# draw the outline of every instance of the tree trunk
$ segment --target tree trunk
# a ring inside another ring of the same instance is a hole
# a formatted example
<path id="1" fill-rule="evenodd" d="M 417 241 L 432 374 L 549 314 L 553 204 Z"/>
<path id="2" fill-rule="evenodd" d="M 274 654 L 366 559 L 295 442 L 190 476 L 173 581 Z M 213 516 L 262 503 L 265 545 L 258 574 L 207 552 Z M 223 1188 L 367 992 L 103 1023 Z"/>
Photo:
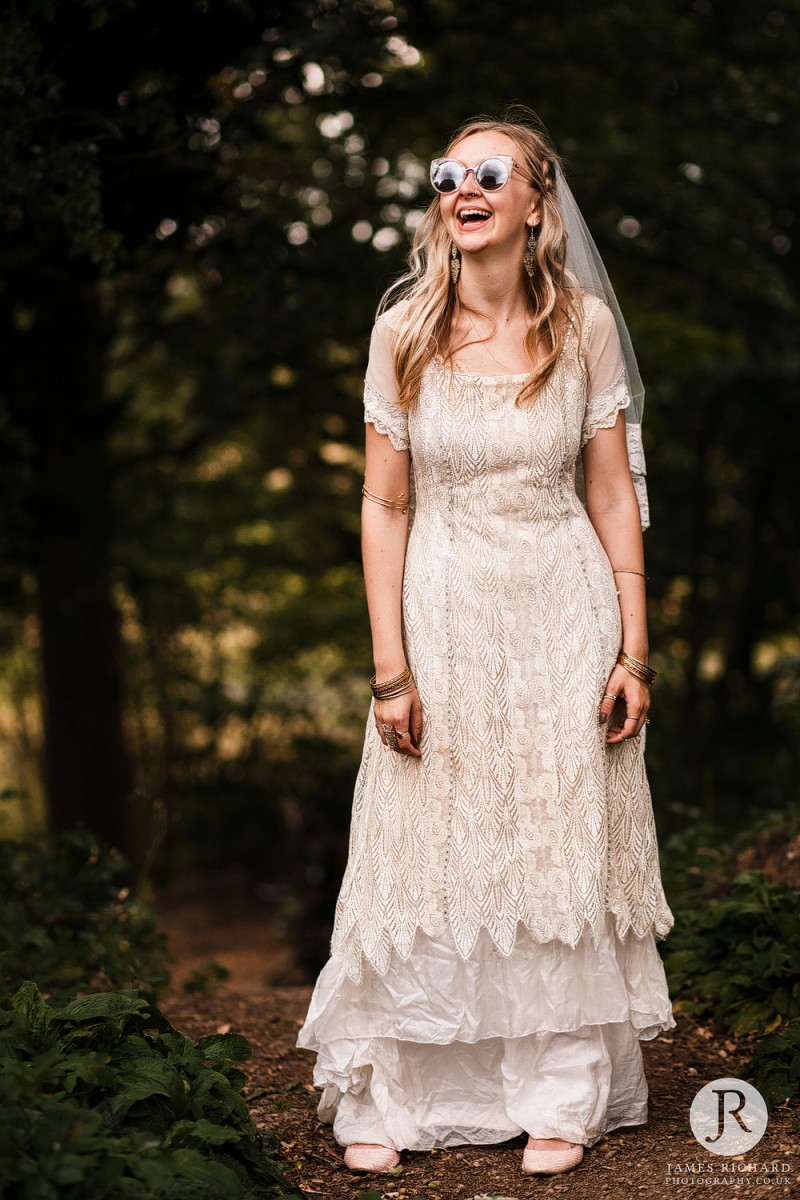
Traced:
<path id="1" fill-rule="evenodd" d="M 42 660 L 46 790 L 52 824 L 55 829 L 89 828 L 135 863 L 139 860 L 134 837 L 131 765 L 122 727 L 123 692 L 120 623 L 112 592 L 110 545 L 113 526 L 113 476 L 108 447 L 114 411 L 105 396 L 105 366 L 108 338 L 94 279 L 59 264 L 48 278 L 21 282 L 34 319 L 15 373 L 14 407 L 29 439 L 35 468 L 33 514 L 34 569 L 37 582 Z"/>

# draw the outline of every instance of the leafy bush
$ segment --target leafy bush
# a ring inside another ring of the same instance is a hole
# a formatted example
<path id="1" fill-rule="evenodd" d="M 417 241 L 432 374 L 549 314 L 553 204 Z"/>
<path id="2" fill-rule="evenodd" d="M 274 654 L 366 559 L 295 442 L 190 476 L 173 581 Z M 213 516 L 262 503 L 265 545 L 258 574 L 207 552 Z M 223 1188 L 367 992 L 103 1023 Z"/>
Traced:
<path id="1" fill-rule="evenodd" d="M 5 1200 L 151 1200 L 238 1200 L 285 1195 L 291 1186 L 267 1152 L 276 1148 L 276 1140 L 258 1134 L 240 1092 L 245 1076 L 229 1062 L 241 1062 L 252 1053 L 247 1040 L 235 1034 L 209 1036 L 195 1043 L 179 1033 L 147 999 L 132 992 L 98 993 L 79 998 L 59 1009 L 48 1006 L 35 984 L 26 981 L 0 1018 L 0 1176 Z"/>
<path id="2" fill-rule="evenodd" d="M 271 1155 L 278 1147 L 277 1138 L 256 1131 L 241 1093 L 244 1075 L 228 1063 L 244 1061 L 252 1053 L 246 1039 L 235 1034 L 205 1038 L 196 1044 L 178 1032 L 141 991 L 93 991 L 98 987 L 159 987 L 167 982 L 165 941 L 148 909 L 132 899 L 125 885 L 126 863 L 115 851 L 101 849 L 93 835 L 75 831 L 41 844 L 0 842 L 0 1189 L 4 1200 L 184 1200 L 241 1200 L 282 1195 L 291 1187 Z"/>
<path id="3" fill-rule="evenodd" d="M 708 898 L 715 898 L 729 893 L 735 877 L 751 866 L 760 870 L 761 863 L 738 866 L 742 854 L 763 844 L 766 836 L 775 835 L 787 846 L 800 831 L 800 803 L 786 798 L 779 809 L 766 808 L 744 826 L 737 828 L 727 823 L 722 825 L 701 819 L 694 809 L 687 808 L 681 813 L 682 828 L 661 840 L 661 871 L 665 889 L 673 911 L 698 907 Z"/>
<path id="4" fill-rule="evenodd" d="M 679 830 L 660 840 L 662 881 L 671 907 L 676 914 L 704 902 L 706 898 L 727 890 L 735 871 L 736 849 L 732 840 L 724 839 L 718 826 L 693 817 Z"/>
<path id="5" fill-rule="evenodd" d="M 93 986 L 129 987 L 142 984 L 156 989 L 168 981 L 166 944 L 149 910 L 134 900 L 123 885 L 127 866 L 117 851 L 101 849 L 90 832 L 69 832 L 42 844 L 0 841 L 0 1001 L 8 1000 L 24 980 L 34 978 L 41 989 L 58 1002 Z"/>
<path id="6" fill-rule="evenodd" d="M 212 995 L 230 976 L 230 970 L 218 962 L 210 960 L 193 969 L 189 977 L 183 984 L 183 989 L 186 993 L 195 994 Z"/>
<path id="7" fill-rule="evenodd" d="M 756 1046 L 752 1061 L 753 1080 L 770 1105 L 796 1093 L 800 1079 L 800 949 L 799 895 L 796 888 L 766 881 L 762 871 L 745 871 L 732 880 L 728 894 L 693 907 L 677 908 L 675 925 L 661 951 L 671 991 L 682 1010 L 700 1019 L 711 1018 L 735 1035 L 767 1035 Z M 775 1062 L 779 1050 L 784 1057 L 780 1065 Z M 775 1034 L 785 1023 L 789 1028 Z"/>
<path id="8" fill-rule="evenodd" d="M 723 1020 L 734 1034 L 764 1032 L 772 1023 L 800 1016 L 800 932 L 797 889 L 782 884 L 766 882 L 761 871 L 746 871 L 735 878 L 729 896 L 707 902 L 704 906 L 681 912 L 662 952 L 671 987 L 679 995 L 684 1011 L 699 1017 L 714 1016 Z"/>
<path id="9" fill-rule="evenodd" d="M 800 1019 L 794 1019 L 780 1032 L 770 1033 L 757 1044 L 752 1059 L 748 1065 L 754 1084 L 764 1097 L 769 1108 L 800 1093 Z"/>

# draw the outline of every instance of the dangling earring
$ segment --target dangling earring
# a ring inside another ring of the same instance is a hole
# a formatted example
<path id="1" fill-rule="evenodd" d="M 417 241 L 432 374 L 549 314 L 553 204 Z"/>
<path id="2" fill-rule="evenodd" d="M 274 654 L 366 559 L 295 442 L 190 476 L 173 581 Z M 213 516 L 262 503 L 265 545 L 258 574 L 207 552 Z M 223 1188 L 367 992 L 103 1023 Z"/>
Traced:
<path id="1" fill-rule="evenodd" d="M 454 285 L 458 282 L 461 266 L 461 259 L 455 243 L 451 243 L 451 249 L 450 268 L 451 278 Z"/>
<path id="2" fill-rule="evenodd" d="M 523 263 L 529 278 L 534 276 L 536 269 L 536 264 L 535 251 L 537 244 L 537 240 L 534 228 L 531 226 L 526 251 L 523 258 Z"/>

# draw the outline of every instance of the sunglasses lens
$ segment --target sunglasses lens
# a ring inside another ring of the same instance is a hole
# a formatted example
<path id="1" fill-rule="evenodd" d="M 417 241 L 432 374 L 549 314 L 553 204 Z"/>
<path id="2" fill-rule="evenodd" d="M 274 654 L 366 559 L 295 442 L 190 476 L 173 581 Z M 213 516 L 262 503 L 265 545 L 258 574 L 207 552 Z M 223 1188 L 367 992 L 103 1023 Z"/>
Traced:
<path id="1" fill-rule="evenodd" d="M 509 170 L 507 164 L 497 158 L 490 158 L 483 161 L 479 166 L 476 173 L 476 181 L 481 188 L 488 191 L 497 190 L 505 185 L 509 178 Z"/>
<path id="2" fill-rule="evenodd" d="M 447 193 L 457 190 L 463 181 L 465 172 L 461 164 L 453 160 L 441 160 L 432 162 L 430 176 L 432 185 L 439 193 Z"/>

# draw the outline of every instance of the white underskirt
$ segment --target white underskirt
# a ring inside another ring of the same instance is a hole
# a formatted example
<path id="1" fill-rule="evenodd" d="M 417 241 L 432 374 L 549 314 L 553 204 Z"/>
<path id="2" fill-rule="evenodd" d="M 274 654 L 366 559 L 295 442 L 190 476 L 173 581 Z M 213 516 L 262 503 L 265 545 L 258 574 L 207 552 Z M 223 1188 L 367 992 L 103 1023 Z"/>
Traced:
<path id="1" fill-rule="evenodd" d="M 525 1131 L 535 1137 L 560 1137 L 589 1146 L 613 1128 L 647 1122 L 647 1087 L 639 1043 L 675 1026 L 663 965 L 652 934 L 640 939 L 630 932 L 620 939 L 609 913 L 604 936 L 595 951 L 588 929 L 574 949 L 558 941 L 538 944 L 521 925 L 512 952 L 504 958 L 483 928 L 470 959 L 461 959 L 448 932 L 435 940 L 417 931 L 413 952 L 405 963 L 396 954 L 383 978 L 366 963 L 362 983 L 354 984 L 337 955 L 331 956 L 318 977 L 296 1045 L 317 1052 L 312 1082 L 323 1090 L 318 1109 L 320 1120 L 331 1123 L 337 1143 L 379 1142 L 410 1150 L 505 1141 Z"/>

